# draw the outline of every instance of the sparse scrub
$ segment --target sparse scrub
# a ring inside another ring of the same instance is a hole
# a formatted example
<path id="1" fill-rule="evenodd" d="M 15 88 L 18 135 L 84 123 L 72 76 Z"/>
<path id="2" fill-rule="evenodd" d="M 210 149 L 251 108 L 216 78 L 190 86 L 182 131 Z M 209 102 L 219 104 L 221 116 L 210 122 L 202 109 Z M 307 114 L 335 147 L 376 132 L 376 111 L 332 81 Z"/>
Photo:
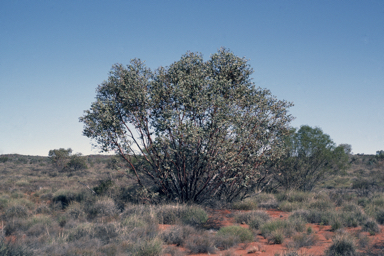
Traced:
<path id="1" fill-rule="evenodd" d="M 305 224 L 302 219 L 298 218 L 291 218 L 293 219 L 285 220 L 274 220 L 267 222 L 263 225 L 262 225 L 260 230 L 262 235 L 266 238 L 270 237 L 273 231 L 278 230 L 278 229 L 282 230 L 285 236 L 289 237 L 295 233 L 296 232 L 300 232 L 304 231 L 305 227 Z"/>

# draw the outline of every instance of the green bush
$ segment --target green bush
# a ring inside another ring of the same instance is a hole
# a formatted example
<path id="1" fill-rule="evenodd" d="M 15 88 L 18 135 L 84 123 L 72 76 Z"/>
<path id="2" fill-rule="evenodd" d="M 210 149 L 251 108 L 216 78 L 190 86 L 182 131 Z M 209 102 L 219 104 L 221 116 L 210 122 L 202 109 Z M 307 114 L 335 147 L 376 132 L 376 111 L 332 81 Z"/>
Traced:
<path id="1" fill-rule="evenodd" d="M 237 210 L 256 210 L 257 208 L 257 203 L 254 201 L 250 199 L 245 199 L 245 200 L 237 202 L 232 203 L 232 204 L 231 208 Z"/>
<path id="2" fill-rule="evenodd" d="M 199 232 L 192 227 L 190 226 L 181 226 L 177 225 L 168 229 L 161 233 L 161 237 L 165 243 L 170 244 L 174 244 L 178 246 L 183 245 L 188 237 L 194 234 L 198 233 Z"/>
<path id="3" fill-rule="evenodd" d="M 206 223 L 208 219 L 208 215 L 206 211 L 203 209 L 197 206 L 191 206 L 187 207 L 181 211 L 181 220 L 183 224 L 194 226 L 200 226 L 205 223 Z"/>
<path id="4" fill-rule="evenodd" d="M 248 224 L 255 218 L 260 218 L 264 220 L 265 221 L 269 220 L 270 218 L 267 212 L 261 211 L 252 211 L 248 212 L 242 212 L 236 213 L 234 217 L 236 222 L 239 223 L 243 223 Z"/>
<path id="5" fill-rule="evenodd" d="M 277 230 L 273 230 L 268 237 L 268 241 L 269 243 L 278 244 L 282 244 L 284 241 L 285 237 L 284 230 L 282 229 L 275 229 Z"/>
<path id="6" fill-rule="evenodd" d="M 112 217 L 117 215 L 118 213 L 115 203 L 113 199 L 107 198 L 103 198 L 105 199 L 100 199 L 98 200 L 91 206 L 86 209 L 86 213 L 88 214 L 88 218 L 93 219 L 93 218 L 102 217 Z"/>
<path id="7" fill-rule="evenodd" d="M 163 244 L 161 240 L 162 239 L 156 238 L 152 239 L 144 239 L 140 240 L 135 243 L 129 243 L 126 247 L 126 251 L 127 255 L 138 256 L 160 256 L 163 248 Z"/>
<path id="8" fill-rule="evenodd" d="M 379 224 L 383 225 L 384 223 L 384 209 L 379 209 L 376 213 L 376 220 Z"/>
<path id="9" fill-rule="evenodd" d="M 303 208 L 303 203 L 299 202 L 294 202 L 284 201 L 280 203 L 278 208 L 282 211 L 286 212 L 290 212 Z"/>
<path id="10" fill-rule="evenodd" d="M 214 240 L 206 234 L 202 234 L 204 235 L 192 235 L 188 238 L 187 239 L 185 243 L 185 247 L 189 250 L 191 254 L 203 254 L 201 253 L 207 254 L 211 254 L 215 253 L 216 249 L 214 245 Z"/>
<path id="11" fill-rule="evenodd" d="M 270 221 L 261 226 L 260 230 L 262 235 L 266 238 L 270 237 L 271 233 L 274 231 L 279 229 L 283 231 L 285 236 L 289 237 L 296 232 L 300 232 L 304 231 L 305 227 L 305 225 L 304 221 L 300 218 L 290 218 L 292 219 L 285 220 L 281 220 L 279 219 Z"/>
<path id="12" fill-rule="evenodd" d="M 4 236 L 0 236 L 0 255 L 5 256 L 29 256 L 33 255 L 33 253 L 27 246 L 16 243 L 8 242 L 6 241 Z"/>
<path id="13" fill-rule="evenodd" d="M 330 210 L 334 208 L 334 204 L 329 200 L 317 200 L 313 202 L 307 207 L 310 209 L 315 209 L 324 211 L 325 210 Z"/>
<path id="14" fill-rule="evenodd" d="M 239 237 L 241 243 L 242 242 L 252 242 L 254 238 L 252 233 L 250 230 L 240 226 L 225 226 L 227 227 L 223 227 L 217 232 L 216 236 L 225 236 L 232 235 L 236 237 Z"/>
<path id="15" fill-rule="evenodd" d="M 357 255 L 355 242 L 353 238 L 346 234 L 340 234 L 335 236 L 331 245 L 327 251 L 326 249 L 326 256 L 352 256 Z"/>
<path id="16" fill-rule="evenodd" d="M 362 228 L 363 231 L 367 231 L 371 234 L 372 234 L 380 233 L 380 228 L 376 221 L 372 219 L 368 219 L 363 223 Z"/>
<path id="17" fill-rule="evenodd" d="M 235 216 L 235 221 L 238 223 L 243 223 L 248 224 L 251 229 L 259 229 L 260 226 L 270 219 L 269 215 L 266 212 L 262 211 L 249 211 L 251 212 L 236 213 Z"/>
<path id="18" fill-rule="evenodd" d="M 20 218 L 24 218 L 28 216 L 29 214 L 28 210 L 24 205 L 18 204 L 14 204 L 10 206 L 5 210 L 5 214 L 3 215 L 7 218 L 6 219 L 16 218 L 14 217 Z"/>
<path id="19" fill-rule="evenodd" d="M 291 192 L 278 194 L 277 193 L 276 197 L 278 201 L 298 202 L 304 202 L 302 203 L 309 202 L 312 197 L 313 197 L 311 193 L 299 191 L 289 191 Z"/>
<path id="20" fill-rule="evenodd" d="M 8 161 L 10 159 L 6 156 L 1 156 L 0 159 L 0 163 L 4 163 Z"/>
<path id="21" fill-rule="evenodd" d="M 318 238 L 316 235 L 306 232 L 308 233 L 304 233 L 298 234 L 293 236 L 293 240 L 291 244 L 289 244 L 289 247 L 293 247 L 297 249 L 303 247 L 310 247 L 316 244 L 318 240 Z"/>

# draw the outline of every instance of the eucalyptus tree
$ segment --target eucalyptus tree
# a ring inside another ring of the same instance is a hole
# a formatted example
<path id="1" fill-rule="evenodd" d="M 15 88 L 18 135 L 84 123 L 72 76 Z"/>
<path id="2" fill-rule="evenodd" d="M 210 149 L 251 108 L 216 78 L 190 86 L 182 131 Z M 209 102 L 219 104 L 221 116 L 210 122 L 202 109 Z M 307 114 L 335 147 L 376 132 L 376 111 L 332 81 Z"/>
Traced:
<path id="1" fill-rule="evenodd" d="M 285 140 L 285 154 L 279 160 L 275 162 L 275 171 L 276 169 L 275 179 L 279 185 L 283 187 L 287 190 L 295 189 L 305 191 L 312 191 L 318 183 L 327 180 L 334 174 L 343 169 L 347 166 L 349 159 L 348 155 L 351 151 L 351 146 L 347 144 L 336 145 L 328 134 L 323 133 L 321 129 L 317 127 L 313 128 L 307 125 L 302 125 L 299 130 L 292 128 L 290 134 Z"/>
<path id="2" fill-rule="evenodd" d="M 124 159 L 140 185 L 146 190 L 150 189 L 143 181 L 144 176 L 153 182 L 155 188 L 170 199 L 176 199 L 181 202 L 201 202 L 210 198 L 218 198 L 230 201 L 239 198 L 243 198 L 254 191 L 256 186 L 265 184 L 270 174 L 263 167 L 264 162 L 278 158 L 281 154 L 281 139 L 289 130 L 289 124 L 292 118 L 287 109 L 293 104 L 282 100 L 277 100 L 268 89 L 256 88 L 250 77 L 253 72 L 247 60 L 236 56 L 227 49 L 222 48 L 205 62 L 200 53 L 188 52 L 168 67 L 160 67 L 152 72 L 140 59 L 134 59 L 127 67 L 117 63 L 112 67 L 108 80 L 98 86 L 96 100 L 80 119 L 84 124 L 83 134 L 94 140 L 103 152 L 114 151 Z"/>

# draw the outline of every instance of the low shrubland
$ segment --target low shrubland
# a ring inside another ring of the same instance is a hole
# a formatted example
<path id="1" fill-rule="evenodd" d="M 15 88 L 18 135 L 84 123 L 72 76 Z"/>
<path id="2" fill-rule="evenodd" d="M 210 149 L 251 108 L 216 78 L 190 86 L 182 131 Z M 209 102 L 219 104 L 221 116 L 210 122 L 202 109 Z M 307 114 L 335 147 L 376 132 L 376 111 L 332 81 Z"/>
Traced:
<path id="1" fill-rule="evenodd" d="M 88 169 L 72 170 L 68 172 L 53 170 L 46 159 L 20 156 L 7 156 L 7 160 L 0 163 L 0 255 L 159 255 L 166 253 L 173 255 L 182 255 L 190 253 L 216 253 L 220 250 L 230 250 L 256 240 L 258 235 L 264 236 L 270 244 L 281 244 L 293 250 L 316 245 L 319 238 L 308 223 L 330 226 L 326 229 L 333 232 L 332 245 L 327 249 L 326 255 L 359 255 L 381 255 L 372 253 L 380 250 L 373 242 L 372 236 L 381 232 L 381 226 L 384 222 L 384 193 L 377 189 L 368 188 L 346 189 L 324 189 L 314 192 L 290 191 L 278 191 L 274 193 L 261 193 L 246 199 L 230 203 L 212 202 L 206 205 L 180 204 L 175 201 L 168 201 L 159 195 L 154 195 L 153 200 L 147 201 L 144 194 L 138 190 L 131 178 L 122 173 L 107 168 L 110 161 L 108 157 L 88 157 Z M 209 217 L 220 205 L 230 209 L 236 225 L 224 227 L 217 224 L 218 220 Z M 289 217 L 272 219 L 267 212 L 281 210 L 289 212 Z M 356 228 L 361 233 L 349 235 L 343 231 L 347 228 Z M 366 176 L 367 169 L 363 172 L 354 170 L 350 172 Z M 215 205 L 215 210 L 211 209 L 210 205 Z"/>

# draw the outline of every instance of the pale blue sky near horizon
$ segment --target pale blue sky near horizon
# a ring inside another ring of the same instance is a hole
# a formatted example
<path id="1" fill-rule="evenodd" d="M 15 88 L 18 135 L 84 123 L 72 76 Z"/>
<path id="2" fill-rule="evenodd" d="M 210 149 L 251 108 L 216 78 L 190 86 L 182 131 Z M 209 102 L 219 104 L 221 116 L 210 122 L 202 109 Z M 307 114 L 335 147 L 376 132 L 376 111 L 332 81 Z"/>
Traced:
<path id="1" fill-rule="evenodd" d="M 291 1 L 276 0 L 268 1 L 119 1 L 7 1 L 0 1 L 0 154 L 47 155 L 50 149 L 69 148 L 85 155 L 100 153 L 97 149 L 92 149 L 91 140 L 82 135 L 83 124 L 77 120 L 95 99 L 96 86 L 108 78 L 108 73 L 114 63 L 128 64 L 132 58 L 141 58 L 151 69 L 170 65 L 188 51 L 201 52 L 206 60 L 222 46 L 228 48 L 236 55 L 247 58 L 254 71 L 252 77 L 256 86 L 269 89 L 276 98 L 294 102 L 290 112 L 296 119 L 292 123 L 293 128 L 307 125 L 319 127 L 338 144 L 344 143 L 351 144 L 353 153 L 375 154 L 376 150 L 384 150 L 384 1 L 379 0 L 353 1 L 337 0 Z"/>

